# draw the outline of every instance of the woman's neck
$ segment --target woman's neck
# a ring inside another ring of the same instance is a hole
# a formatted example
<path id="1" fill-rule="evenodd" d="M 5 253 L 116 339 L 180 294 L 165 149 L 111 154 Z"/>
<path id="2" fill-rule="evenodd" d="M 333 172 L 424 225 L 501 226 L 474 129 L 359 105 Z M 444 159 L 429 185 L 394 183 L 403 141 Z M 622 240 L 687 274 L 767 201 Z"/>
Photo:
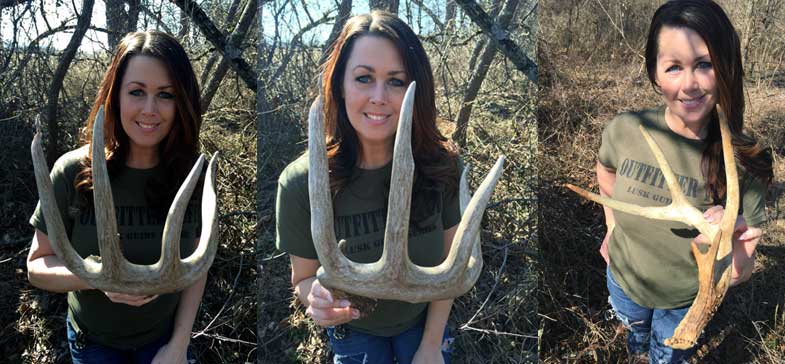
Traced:
<path id="1" fill-rule="evenodd" d="M 127 167 L 138 169 L 148 169 L 157 166 L 159 162 L 159 157 L 157 148 L 146 148 L 130 147 L 129 152 L 125 163 Z"/>
<path id="2" fill-rule="evenodd" d="M 366 143 L 361 146 L 361 154 L 358 163 L 358 167 L 365 169 L 377 169 L 387 164 L 392 160 L 393 154 L 393 141 L 389 143 L 384 143 L 372 144 Z"/>
<path id="3" fill-rule="evenodd" d="M 668 127 L 675 133 L 689 139 L 702 140 L 706 138 L 708 131 L 707 127 L 709 120 L 708 115 L 703 121 L 696 123 L 685 123 L 677 116 L 673 114 L 669 108 L 666 108 L 665 113 L 665 120 Z"/>

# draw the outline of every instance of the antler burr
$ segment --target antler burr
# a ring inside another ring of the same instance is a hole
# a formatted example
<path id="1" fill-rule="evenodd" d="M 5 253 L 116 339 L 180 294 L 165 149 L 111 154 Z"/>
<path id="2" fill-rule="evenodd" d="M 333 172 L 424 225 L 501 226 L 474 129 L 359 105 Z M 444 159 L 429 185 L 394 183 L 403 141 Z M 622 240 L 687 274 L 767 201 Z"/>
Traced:
<path id="1" fill-rule="evenodd" d="M 732 252 L 732 239 L 739 208 L 739 193 L 738 176 L 727 118 L 721 108 L 717 105 L 722 142 L 723 156 L 726 175 L 726 202 L 724 214 L 719 225 L 713 225 L 705 221 L 701 211 L 689 204 L 661 150 L 644 128 L 640 125 L 640 130 L 658 162 L 671 194 L 672 202 L 669 206 L 653 207 L 643 207 L 614 200 L 591 193 L 570 184 L 565 186 L 585 198 L 619 211 L 648 218 L 681 222 L 693 226 L 712 242 L 706 252 L 702 252 L 693 241 L 691 249 L 697 263 L 699 288 L 697 295 L 687 313 L 675 330 L 673 337 L 665 340 L 665 344 L 677 349 L 687 349 L 697 344 L 697 339 L 720 305 L 730 284 Z"/>
<path id="2" fill-rule="evenodd" d="M 460 192 L 462 208 L 466 209 L 460 222 L 448 255 L 442 263 L 434 267 L 422 267 L 411 262 L 408 255 L 408 236 L 410 205 L 414 164 L 411 147 L 411 129 L 415 86 L 413 81 L 404 96 L 395 141 L 385 234 L 381 259 L 372 263 L 358 263 L 350 260 L 340 252 L 339 246 L 345 244 L 343 239 L 339 245 L 335 235 L 332 204 L 330 193 L 321 97 L 317 98 L 312 105 L 309 114 L 309 173 L 308 177 L 311 217 L 311 229 L 314 243 L 321 266 L 317 273 L 318 279 L 325 287 L 368 298 L 398 300 L 416 303 L 457 297 L 469 290 L 478 278 L 483 264 L 480 245 L 479 232 L 482 215 L 502 171 L 504 156 L 500 157 L 469 202 L 465 172 L 462 176 Z"/>
<path id="3" fill-rule="evenodd" d="M 58 209 L 48 169 L 41 145 L 41 132 L 37 132 L 31 145 L 31 150 L 40 203 L 47 227 L 47 233 L 53 250 L 68 269 L 95 289 L 137 295 L 150 295 L 167 293 L 181 290 L 191 285 L 210 268 L 217 249 L 217 198 L 215 190 L 215 178 L 218 152 L 210 159 L 204 184 L 202 199 L 202 229 L 199 242 L 193 254 L 181 260 L 180 255 L 180 237 L 184 217 L 189 200 L 195 188 L 204 163 L 204 155 L 200 156 L 179 190 L 168 212 L 164 228 L 159 262 L 151 265 L 140 265 L 129 262 L 122 254 L 115 216 L 115 212 L 104 152 L 104 114 L 102 106 L 98 112 L 93 128 L 92 148 L 92 160 L 95 214 L 100 257 L 90 256 L 84 259 L 77 253 L 71 244 Z"/>

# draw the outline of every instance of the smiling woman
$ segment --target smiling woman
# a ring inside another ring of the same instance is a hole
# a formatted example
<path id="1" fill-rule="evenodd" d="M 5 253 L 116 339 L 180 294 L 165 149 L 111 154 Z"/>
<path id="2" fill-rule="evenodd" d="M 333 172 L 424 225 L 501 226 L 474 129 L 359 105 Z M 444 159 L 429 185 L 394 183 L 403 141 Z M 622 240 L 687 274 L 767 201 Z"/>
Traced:
<path id="1" fill-rule="evenodd" d="M 736 159 L 743 170 L 739 175 L 741 207 L 735 230 L 732 252 L 731 285 L 746 281 L 751 276 L 756 246 L 762 234 L 760 227 L 766 220 L 764 205 L 766 186 L 772 178 L 771 156 L 743 131 L 744 98 L 740 47 L 737 33 L 722 8 L 711 0 L 668 1 L 656 11 L 650 25 L 645 55 L 647 73 L 653 87 L 662 97 L 663 107 L 620 114 L 604 128 L 596 170 L 601 194 L 617 200 L 641 206 L 664 206 L 671 202 L 669 192 L 654 154 L 639 146 L 647 144 L 639 130 L 646 130 L 662 151 L 680 182 L 688 186 L 688 203 L 705 212 L 704 217 L 711 224 L 719 223 L 727 193 L 717 105 L 727 114 Z M 695 350 L 693 341 L 684 349 L 671 348 L 666 343 L 689 310 L 698 292 L 697 265 L 691 251 L 691 242 L 708 243 L 707 238 L 686 229 L 683 223 L 661 220 L 648 220 L 604 207 L 607 232 L 600 251 L 607 263 L 606 280 L 611 306 L 628 330 L 627 347 L 631 362 L 685 363 Z M 631 173 L 631 168 L 637 168 L 639 173 Z"/>
<path id="2" fill-rule="evenodd" d="M 185 52 L 175 38 L 161 32 L 139 32 L 129 34 L 121 41 L 101 84 L 83 133 L 83 146 L 62 156 L 55 164 L 51 173 L 57 205 L 69 239 L 80 256 L 100 255 L 94 205 L 91 154 L 93 148 L 104 148 L 114 204 L 119 211 L 134 210 L 140 213 L 118 215 L 117 223 L 123 254 L 131 263 L 149 265 L 159 260 L 166 211 L 197 157 L 201 115 L 198 84 Z M 36 229 L 27 261 L 28 277 L 33 286 L 56 292 L 68 292 L 67 335 L 73 363 L 184 363 L 193 359 L 188 349 L 192 326 L 204 289 L 206 274 L 181 292 L 150 296 L 106 292 L 95 289 L 68 269 L 53 251 L 40 203 L 29 221 Z M 193 251 L 199 230 L 198 223 L 190 222 L 182 227 L 180 256 L 188 256 Z M 103 108 L 104 146 L 91 144 L 93 124 Z"/>
<path id="3" fill-rule="evenodd" d="M 376 11 L 349 19 L 335 42 L 323 67 L 322 82 L 323 108 L 330 181 L 338 239 L 346 239 L 342 249 L 349 259 L 363 264 L 378 261 L 382 253 L 392 166 L 393 145 L 406 89 L 411 82 L 416 82 L 411 138 L 412 154 L 415 161 L 408 243 L 409 255 L 415 265 L 433 267 L 442 262 L 450 248 L 460 217 L 458 201 L 458 159 L 456 149 L 437 129 L 434 84 L 429 60 L 418 38 L 406 24 L 392 14 Z M 299 301 L 309 308 L 305 311 L 315 323 L 326 328 L 336 363 L 448 363 L 451 339 L 446 326 L 452 304 L 452 299 L 420 303 L 379 299 L 373 309 L 332 295 L 315 276 L 320 265 L 311 234 L 308 183 L 308 157 L 303 156 L 290 164 L 280 175 L 276 208 L 277 247 L 291 255 L 291 281 Z"/>

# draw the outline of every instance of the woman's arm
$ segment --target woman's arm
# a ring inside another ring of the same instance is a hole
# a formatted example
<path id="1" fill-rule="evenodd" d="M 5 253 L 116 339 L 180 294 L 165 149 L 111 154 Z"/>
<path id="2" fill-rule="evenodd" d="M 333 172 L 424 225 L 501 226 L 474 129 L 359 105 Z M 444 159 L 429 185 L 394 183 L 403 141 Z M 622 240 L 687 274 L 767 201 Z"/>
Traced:
<path id="1" fill-rule="evenodd" d="M 291 282 L 298 300 L 307 307 L 306 312 L 312 319 L 317 324 L 323 327 L 339 325 L 360 317 L 360 312 L 356 309 L 352 308 L 350 302 L 344 299 L 340 300 L 335 300 L 327 289 L 323 287 L 315 276 L 320 265 L 318 260 L 299 257 L 290 255 L 292 270 Z"/>
<path id="2" fill-rule="evenodd" d="M 159 364 L 186 363 L 187 355 L 187 351 L 196 315 L 202 299 L 208 273 L 204 273 L 196 282 L 182 291 L 176 313 L 172 335 L 168 343 L 159 349 L 151 364 Z"/>
<path id="3" fill-rule="evenodd" d="M 596 173 L 599 186 L 600 195 L 605 197 L 612 198 L 612 193 L 616 178 L 615 170 L 609 169 L 603 165 L 598 161 L 596 165 Z M 603 208 L 607 230 L 600 249 L 600 253 L 607 264 L 609 263 L 608 244 L 612 231 L 615 225 L 615 221 L 612 209 L 603 205 Z"/>
<path id="4" fill-rule="evenodd" d="M 26 264 L 28 272 L 28 279 L 33 286 L 45 290 L 53 292 L 64 292 L 93 289 L 87 283 L 77 276 L 72 273 L 54 253 L 47 235 L 40 230 L 36 229 L 33 237 Z"/>
<path id="5" fill-rule="evenodd" d="M 447 299 L 430 302 L 427 313 L 426 321 L 422 338 L 412 364 L 437 363 L 443 363 L 443 356 L 441 352 L 443 337 L 454 299 Z M 445 259 L 448 254 L 458 226 L 458 224 L 449 229 L 444 231 L 444 251 L 443 255 Z"/>
<path id="6" fill-rule="evenodd" d="M 748 226 L 743 216 L 740 214 L 737 218 L 732 241 L 732 269 L 730 286 L 734 286 L 749 280 L 753 271 L 756 254 L 756 247 L 759 242 L 763 232 L 760 228 Z M 712 224 L 719 224 L 724 213 L 724 207 L 719 205 L 709 208 L 704 214 L 705 219 Z M 694 241 L 699 244 L 710 244 L 711 242 L 701 233 Z"/>

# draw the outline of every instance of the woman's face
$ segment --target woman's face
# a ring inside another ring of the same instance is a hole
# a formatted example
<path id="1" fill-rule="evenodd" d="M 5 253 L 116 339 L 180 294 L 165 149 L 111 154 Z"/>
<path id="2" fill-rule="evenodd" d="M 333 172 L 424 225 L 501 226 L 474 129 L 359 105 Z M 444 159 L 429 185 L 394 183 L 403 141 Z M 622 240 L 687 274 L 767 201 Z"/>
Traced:
<path id="1" fill-rule="evenodd" d="M 346 110 L 350 123 L 357 133 L 359 140 L 363 145 L 382 144 L 393 145 L 402 101 L 409 81 L 401 58 L 393 43 L 385 38 L 374 36 L 363 36 L 356 39 L 349 57 L 343 80 L 343 94 Z"/>
<path id="2" fill-rule="evenodd" d="M 707 45 L 697 32 L 689 28 L 665 26 L 660 30 L 658 48 L 656 76 L 656 80 L 661 90 L 663 98 L 672 117 L 686 126 L 698 125 L 702 127 L 708 122 L 710 113 L 716 104 L 718 88 Z"/>
<path id="3" fill-rule="evenodd" d="M 172 126 L 176 111 L 176 97 L 172 81 L 163 62 L 153 57 L 138 55 L 130 59 L 121 82 L 120 97 L 120 106 L 121 124 L 130 141 L 130 152 L 134 153 L 141 150 L 156 148 L 161 141 L 167 136 Z"/>

